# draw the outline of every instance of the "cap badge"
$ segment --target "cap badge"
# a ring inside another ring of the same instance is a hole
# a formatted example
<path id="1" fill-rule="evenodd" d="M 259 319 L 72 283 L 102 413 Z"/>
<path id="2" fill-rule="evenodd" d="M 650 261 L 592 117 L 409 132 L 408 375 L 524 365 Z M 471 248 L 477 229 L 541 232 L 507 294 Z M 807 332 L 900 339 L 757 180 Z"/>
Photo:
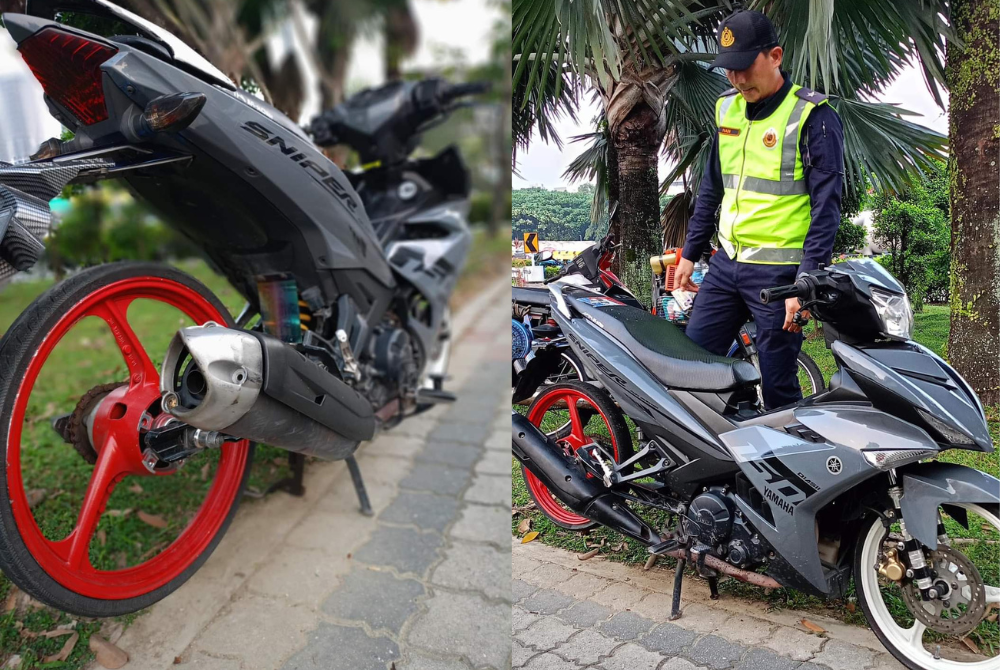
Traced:
<path id="1" fill-rule="evenodd" d="M 733 45 L 735 39 L 733 33 L 729 27 L 726 27 L 723 31 L 720 38 L 720 42 L 721 46 L 727 48 Z"/>
<path id="2" fill-rule="evenodd" d="M 777 141 L 777 133 L 774 128 L 770 128 L 763 134 L 763 142 L 764 146 L 768 148 L 772 148 L 776 145 Z"/>

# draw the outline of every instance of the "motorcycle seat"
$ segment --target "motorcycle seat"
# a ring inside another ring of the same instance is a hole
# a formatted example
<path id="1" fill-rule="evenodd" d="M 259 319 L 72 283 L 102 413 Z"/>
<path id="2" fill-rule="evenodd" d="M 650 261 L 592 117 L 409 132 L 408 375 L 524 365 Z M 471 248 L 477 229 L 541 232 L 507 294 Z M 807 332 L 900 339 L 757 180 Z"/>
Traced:
<path id="1" fill-rule="evenodd" d="M 538 307 L 548 307 L 550 303 L 550 294 L 547 288 L 519 287 L 512 287 L 512 298 L 513 302 L 523 305 Z"/>
<path id="2" fill-rule="evenodd" d="M 662 383 L 670 389 L 697 391 L 725 391 L 743 388 L 759 383 L 760 377 L 756 369 L 750 362 L 713 354 L 691 340 L 674 324 L 649 312 L 625 305 L 613 305 L 594 307 L 576 300 L 574 306 L 596 321 L 608 333 L 624 345 L 627 350 Z"/>

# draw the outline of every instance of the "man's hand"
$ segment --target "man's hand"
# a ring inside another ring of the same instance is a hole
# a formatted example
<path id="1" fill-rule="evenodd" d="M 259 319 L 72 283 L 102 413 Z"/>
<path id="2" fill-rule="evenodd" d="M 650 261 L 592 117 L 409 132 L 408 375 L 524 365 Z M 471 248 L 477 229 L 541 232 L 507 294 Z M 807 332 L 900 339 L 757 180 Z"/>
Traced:
<path id="1" fill-rule="evenodd" d="M 802 331 L 802 327 L 794 322 L 794 317 L 801 309 L 801 303 L 799 298 L 786 298 L 785 305 L 786 314 L 783 329 L 793 333 L 797 333 Z M 801 317 L 803 322 L 808 321 L 811 317 L 809 310 L 801 310 Z"/>
<path id="2" fill-rule="evenodd" d="M 675 276 L 676 284 L 678 287 L 691 292 L 698 292 L 699 288 L 692 280 L 694 268 L 693 262 L 682 257 L 676 269 Z"/>

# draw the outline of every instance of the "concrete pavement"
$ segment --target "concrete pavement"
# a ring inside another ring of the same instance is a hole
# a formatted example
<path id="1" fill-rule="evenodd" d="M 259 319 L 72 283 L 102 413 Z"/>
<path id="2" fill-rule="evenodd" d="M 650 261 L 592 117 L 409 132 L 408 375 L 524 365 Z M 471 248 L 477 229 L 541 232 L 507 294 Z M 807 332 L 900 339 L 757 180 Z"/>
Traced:
<path id="1" fill-rule="evenodd" d="M 844 624 L 831 618 L 809 614 L 804 617 L 826 631 L 821 638 L 801 626 L 802 613 L 790 611 L 769 612 L 764 605 L 724 596 L 711 602 L 706 582 L 685 576 L 681 619 L 669 623 L 673 571 L 658 566 L 647 572 L 638 567 L 604 561 L 598 557 L 582 563 L 575 554 L 538 543 L 522 545 L 516 537 L 512 540 L 513 667 L 531 670 L 731 670 L 903 670 L 903 666 L 892 658 L 869 630 Z"/>
<path id="2" fill-rule="evenodd" d="M 241 508 L 229 532 L 209 561 L 186 585 L 136 620 L 117 643 L 131 655 L 127 669 L 270 670 L 384 670 L 392 664 L 399 670 L 502 670 L 510 667 L 511 569 L 509 547 L 510 473 L 509 460 L 507 288 L 502 282 L 454 317 L 455 343 L 447 388 L 457 391 L 460 401 L 411 419 L 360 448 L 358 458 L 376 517 L 360 516 L 348 471 L 342 462 L 308 464 L 303 499 L 279 493 Z"/>

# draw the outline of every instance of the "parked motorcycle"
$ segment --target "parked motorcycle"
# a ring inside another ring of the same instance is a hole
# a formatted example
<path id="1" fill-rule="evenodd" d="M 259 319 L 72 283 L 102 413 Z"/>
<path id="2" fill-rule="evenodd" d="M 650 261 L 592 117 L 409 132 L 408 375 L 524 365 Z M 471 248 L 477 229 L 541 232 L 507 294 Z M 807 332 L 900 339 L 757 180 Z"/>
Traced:
<path id="1" fill-rule="evenodd" d="M 5 14 L 3 22 L 40 84 L 51 113 L 75 134 L 71 141 L 49 140 L 29 162 L 0 166 L 0 278 L 31 267 L 38 260 L 50 221 L 48 202 L 66 185 L 116 177 L 198 247 L 248 304 L 236 320 L 203 284 L 176 269 L 147 263 L 118 263 L 85 270 L 45 291 L 9 328 L 0 343 L 0 443 L 5 454 L 0 467 L 0 570 L 18 586 L 42 602 L 81 616 L 111 616 L 134 612 L 167 596 L 199 569 L 225 534 L 247 483 L 256 442 L 325 459 L 350 459 L 361 442 L 423 409 L 455 398 L 441 389 L 448 353 L 447 303 L 470 245 L 468 174 L 454 148 L 426 160 L 409 160 L 424 128 L 443 119 L 483 85 L 450 85 L 440 80 L 392 84 L 360 94 L 318 119 L 311 128 L 321 143 L 346 142 L 377 167 L 347 178 L 291 120 L 269 105 L 234 86 L 228 78 L 171 34 L 105 0 L 29 0 L 26 14 Z M 63 526 L 41 528 L 29 502 L 24 468 L 33 462 L 37 418 L 27 416 L 31 393 L 53 350 L 74 326 L 90 316 L 105 322 L 128 370 L 123 379 L 95 385 L 82 396 L 71 414 L 57 418 L 53 428 L 94 468 L 78 513 Z M 209 482 L 205 496 L 178 537 L 146 553 L 137 564 L 97 569 L 106 539 L 94 536 L 110 496 L 127 478 L 142 478 L 148 489 L 192 469 Z M 194 325 L 177 330 L 166 349 L 147 349 L 138 336 L 134 302 L 169 306 Z M 99 36 L 55 21 L 84 15 L 89 27 L 110 25 L 110 36 Z"/>
<path id="2" fill-rule="evenodd" d="M 990 453 L 994 450 L 983 407 L 965 380 L 939 356 L 911 340 L 912 314 L 903 286 L 872 260 L 851 260 L 803 275 L 795 284 L 762 291 L 764 303 L 797 296 L 820 322 L 838 367 L 826 391 L 788 407 L 762 413 L 756 402 L 757 369 L 745 361 L 712 355 L 685 337 L 675 325 L 586 287 L 554 283 L 549 286 L 551 316 L 598 386 L 574 381 L 542 389 L 524 416 L 513 413 L 512 451 L 525 469 L 527 487 L 540 512 L 567 529 L 602 524 L 646 545 L 652 554 L 678 558 L 671 617 L 679 616 L 682 574 L 688 562 L 708 581 L 715 598 L 720 573 L 765 587 L 787 587 L 825 598 L 844 598 L 853 576 L 858 602 L 873 632 L 897 660 L 913 670 L 997 669 L 997 657 L 974 656 L 956 639 L 978 629 L 996 650 L 996 625 L 982 622 L 999 601 L 996 546 L 1000 541 L 1000 480 L 970 467 L 931 460 L 952 449 Z M 643 507 L 668 513 L 664 527 L 656 529 L 636 512 Z M 977 540 L 954 543 L 949 535 L 963 529 Z M 626 417 L 639 429 L 635 452 Z M 978 554 L 984 572 L 970 559 Z"/>
<path id="3" fill-rule="evenodd" d="M 512 382 L 515 403 L 523 403 L 533 396 L 525 394 L 524 388 L 538 389 L 537 378 L 543 377 L 545 386 L 575 380 L 590 381 L 585 366 L 569 346 L 550 316 L 549 297 L 546 288 L 512 287 Z M 592 247 L 585 250 L 544 283 L 561 282 L 593 288 L 623 304 L 642 309 L 647 309 L 610 269 L 618 246 L 610 233 Z M 752 319 L 740 328 L 726 356 L 750 362 L 760 373 L 759 358 L 756 345 L 757 335 L 756 323 Z M 825 380 L 817 364 L 807 353 L 800 351 L 797 358 L 798 371 L 803 394 L 807 397 L 826 389 Z M 763 403 L 762 391 L 758 384 L 758 400 Z M 653 314 L 659 302 L 654 294 Z"/>

